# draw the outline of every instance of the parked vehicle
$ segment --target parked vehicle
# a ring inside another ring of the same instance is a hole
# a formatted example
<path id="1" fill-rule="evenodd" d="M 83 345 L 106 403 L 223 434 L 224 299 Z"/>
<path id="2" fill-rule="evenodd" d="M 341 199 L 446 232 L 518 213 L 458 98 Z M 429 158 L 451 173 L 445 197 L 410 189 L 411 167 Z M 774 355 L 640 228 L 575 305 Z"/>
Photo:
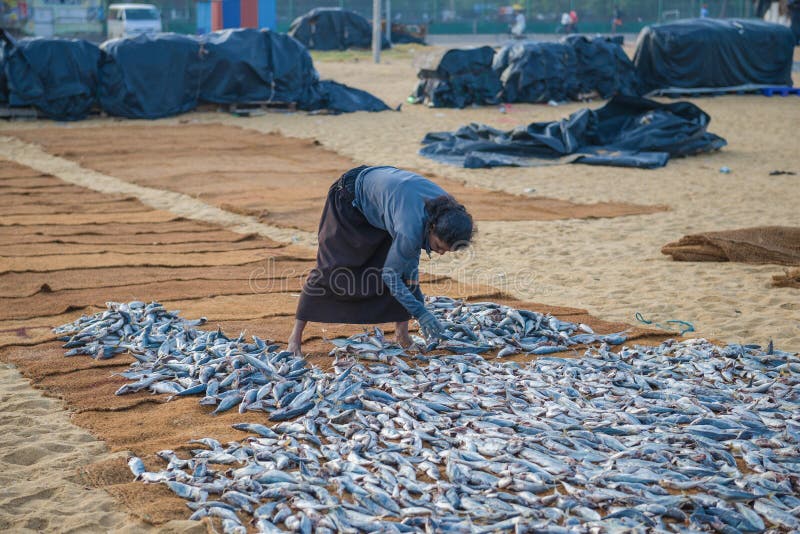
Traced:
<path id="1" fill-rule="evenodd" d="M 122 3 L 120 4 L 111 4 L 108 9 L 107 30 L 108 38 L 115 38 L 130 37 L 142 34 L 157 33 L 162 32 L 162 24 L 159 10 L 153 4 Z"/>

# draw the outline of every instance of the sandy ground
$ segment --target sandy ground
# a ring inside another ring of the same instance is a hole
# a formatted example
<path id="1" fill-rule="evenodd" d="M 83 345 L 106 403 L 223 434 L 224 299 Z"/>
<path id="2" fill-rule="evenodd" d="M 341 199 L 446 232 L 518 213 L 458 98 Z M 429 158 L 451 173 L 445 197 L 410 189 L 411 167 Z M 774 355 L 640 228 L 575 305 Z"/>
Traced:
<path id="1" fill-rule="evenodd" d="M 730 342 L 765 342 L 774 338 L 777 347 L 800 351 L 800 290 L 769 288 L 770 276 L 784 270 L 780 267 L 732 264 L 676 263 L 659 253 L 661 246 L 688 233 L 762 225 L 799 225 L 800 176 L 767 176 L 770 170 L 800 171 L 796 126 L 800 117 L 800 99 L 732 96 L 693 100 L 713 117 L 710 130 L 728 139 L 729 146 L 718 153 L 674 161 L 664 170 L 647 171 L 574 165 L 528 169 L 467 170 L 437 164 L 416 155 L 421 137 L 428 131 L 449 130 L 473 121 L 505 128 L 534 121 L 558 119 L 584 106 L 573 103 L 556 107 L 516 105 L 503 115 L 494 107 L 459 110 L 438 110 L 405 105 L 401 113 L 312 116 L 304 114 L 274 114 L 246 119 L 211 113 L 195 113 L 159 122 L 172 125 L 188 121 L 223 123 L 296 137 L 311 138 L 359 162 L 404 166 L 471 184 L 518 194 L 532 189 L 539 195 L 580 202 L 615 201 L 669 205 L 670 211 L 650 215 L 590 220 L 483 222 L 474 251 L 453 261 L 428 262 L 422 268 L 494 284 L 520 297 L 556 305 L 581 307 L 604 319 L 632 322 L 635 311 L 655 320 L 679 319 L 693 322 L 699 334 Z M 0 482 L 6 490 L 0 498 L 0 527 L 4 530 L 110 531 L 116 527 L 136 531 L 145 527 L 119 512 L 106 492 L 86 489 L 75 476 L 75 469 L 106 454 L 103 444 L 70 422 L 59 403 L 31 389 L 11 367 L 0 367 L 0 403 L 3 413 L 0 464 Z M 421 49 L 375 66 L 365 61 L 316 62 L 322 75 L 374 92 L 393 106 L 402 103 L 413 88 Z M 177 212 L 201 208 L 189 198 L 159 197 L 158 191 L 137 191 L 163 210 L 173 200 Z M 3 144 L 5 156 L 61 165 L 44 156 Z M 53 122 L 0 124 L 0 136 L 5 129 L 52 127 Z M 207 211 L 219 223 L 256 225 L 252 219 L 226 219 L 228 215 Z M 120 122 L 97 119 L 63 126 L 67 136 L 69 129 Z M 59 170 L 91 183 L 90 174 L 72 166 Z M 282 237 L 271 230 L 252 227 L 264 235 Z M 731 167 L 731 175 L 718 172 L 721 166 Z"/>
<path id="2" fill-rule="evenodd" d="M 115 532 L 128 534 L 156 531 L 151 526 L 136 520 L 122 510 L 105 491 L 88 487 L 82 482 L 77 469 L 90 463 L 110 459 L 116 457 L 107 452 L 105 444 L 87 431 L 72 424 L 66 416 L 63 404 L 57 400 L 43 397 L 39 391 L 32 388 L 12 365 L 0 363 L 0 443 L 0 485 L 4 489 L 0 494 L 0 530 L 4 532 L 26 533 L 31 532 Z M 158 532 L 204 532 L 206 527 L 190 521 L 173 521 L 159 527 Z"/>

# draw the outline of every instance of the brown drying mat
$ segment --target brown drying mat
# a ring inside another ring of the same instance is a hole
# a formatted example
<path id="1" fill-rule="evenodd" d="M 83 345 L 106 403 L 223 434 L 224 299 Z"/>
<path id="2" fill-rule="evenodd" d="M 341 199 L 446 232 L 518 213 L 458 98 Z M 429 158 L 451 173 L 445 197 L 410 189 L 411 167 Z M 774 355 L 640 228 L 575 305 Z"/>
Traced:
<path id="1" fill-rule="evenodd" d="M 766 226 L 725 231 L 700 233 L 685 236 L 678 241 L 665 245 L 661 250 L 664 255 L 671 255 L 675 261 L 726 261 L 761 264 L 800 265 L 800 227 Z"/>
<path id="2" fill-rule="evenodd" d="M 265 260 L 269 257 L 292 257 L 304 259 L 301 255 L 305 251 L 293 250 L 298 256 L 292 256 L 291 247 L 277 249 L 236 250 L 228 252 L 183 253 L 160 253 L 126 254 L 110 253 L 75 255 L 60 255 L 11 258 L 0 258 L 0 273 L 9 272 L 35 272 L 56 271 L 68 269 L 116 267 L 123 266 L 156 266 L 179 267 L 233 265 L 240 265 Z"/>
<path id="3" fill-rule="evenodd" d="M 242 234 L 229 231 L 208 229 L 204 231 L 190 232 L 175 232 L 126 234 L 124 238 L 124 245 L 161 245 L 165 244 L 182 245 L 193 243 L 203 244 L 208 243 L 233 243 L 253 240 L 257 238 L 256 234 Z M 20 234 L 18 241 L 30 244 L 37 243 L 97 244 L 120 244 L 120 239 L 118 235 L 102 234 L 81 234 L 54 236 L 39 234 L 24 234 Z M 265 237 L 258 237 L 265 246 L 275 247 L 283 245 L 272 241 Z M 0 240 L 8 239 L 8 234 L 0 234 Z"/>
<path id="4" fill-rule="evenodd" d="M 76 235 L 104 235 L 111 236 L 160 233 L 186 233 L 207 232 L 212 230 L 219 231 L 220 227 L 197 221 L 188 220 L 184 218 L 176 218 L 175 220 L 160 222 L 154 224 L 134 223 L 123 223 L 87 224 L 83 225 L 69 224 L 54 225 L 44 224 L 25 226 L 0 226 L 0 240 L 7 241 L 7 237 L 16 238 L 23 240 L 21 236 L 30 235 L 45 235 L 54 237 Z"/>
<path id="5" fill-rule="evenodd" d="M 34 170 L 26 170 L 19 172 L 14 169 L 22 166 L 9 161 L 0 159 L 0 175 L 4 174 L 7 176 L 0 176 L 0 193 L 9 188 L 20 188 L 33 189 L 43 187 L 62 186 L 66 184 L 61 180 L 51 175 L 40 174 L 36 175 Z"/>
<path id="6" fill-rule="evenodd" d="M 7 183 L 13 183 L 13 180 L 21 180 L 35 178 L 53 178 L 52 176 L 3 158 L 0 158 L 0 187 Z"/>
<path id="7" fill-rule="evenodd" d="M 115 287 L 91 288 L 53 292 L 42 292 L 36 295 L 22 299 L 12 298 L 0 298 L 0 321 L 62 314 L 70 310 L 79 310 L 90 306 L 103 307 L 107 301 L 128 302 L 133 300 L 169 302 L 178 299 L 184 300 L 199 299 L 203 302 L 213 297 L 237 295 L 252 299 L 275 292 L 300 291 L 302 287 L 302 280 L 297 277 L 278 281 L 272 284 L 260 284 L 256 287 L 247 280 L 214 280 L 168 281 L 146 284 Z"/>
<path id="8" fill-rule="evenodd" d="M 45 186 L 34 188 L 29 188 L 22 186 L 4 187 L 0 187 L 0 194 L 28 195 L 35 196 L 47 195 L 52 197 L 64 194 L 80 194 L 83 192 L 88 198 L 98 198 L 99 193 L 74 185 L 62 182 L 63 185 Z"/>
<path id="9" fill-rule="evenodd" d="M 800 289 L 800 269 L 789 269 L 784 272 L 784 274 L 778 275 L 773 275 L 772 286 L 777 287 L 787 287 Z"/>
<path id="10" fill-rule="evenodd" d="M 136 200 L 122 200 L 118 201 L 85 203 L 80 201 L 71 203 L 49 204 L 37 203 L 18 204 L 6 206 L 2 210 L 3 216 L 28 215 L 45 215 L 64 214 L 87 213 L 134 213 L 152 211 L 152 208 L 147 207 Z"/>
<path id="11" fill-rule="evenodd" d="M 152 266 L 132 267 L 114 267 L 102 269 L 75 269 L 63 271 L 10 273 L 0 274 L 0 297 L 5 298 L 31 297 L 37 294 L 74 289 L 99 289 L 169 281 L 222 280 L 252 280 L 254 286 L 258 290 L 270 287 L 273 280 L 300 276 L 314 267 L 314 260 L 301 260 L 259 261 L 238 266 L 182 267 L 156 267 Z"/>
<path id="12" fill-rule="evenodd" d="M 20 226 L 51 225 L 55 226 L 66 225 L 103 225 L 109 223 L 121 223 L 132 224 L 139 223 L 156 224 L 162 222 L 179 220 L 180 217 L 172 213 L 164 211 L 149 210 L 144 212 L 124 213 L 87 213 L 23 215 L 0 215 L 0 226 Z"/>
<path id="13" fill-rule="evenodd" d="M 132 197 L 123 195 L 75 193 L 71 193 L 55 195 L 47 193 L 37 193 L 36 190 L 29 190 L 26 193 L 0 194 L 0 206 L 39 205 L 58 206 L 64 204 L 73 204 L 88 205 L 92 204 L 136 200 Z"/>
<path id="14" fill-rule="evenodd" d="M 146 136 L 139 125 L 118 125 L 78 129 L 66 138 L 61 130 L 48 128 L 10 133 L 26 141 L 39 144 L 52 154 L 79 161 L 84 166 L 138 184 L 185 193 L 227 210 L 254 216 L 269 224 L 315 232 L 329 185 L 342 173 L 358 164 L 351 160 L 321 147 L 314 141 L 295 139 L 218 124 L 193 124 L 176 126 L 147 126 Z M 469 208 L 476 220 L 549 220 L 571 218 L 611 217 L 664 211 L 664 207 L 617 203 L 577 204 L 567 201 L 534 197 L 515 196 L 507 193 L 466 186 L 444 178 L 430 177 Z M 102 142 L 112 135 L 118 142 L 115 149 Z M 129 165 L 134 158 L 138 165 Z"/>
<path id="15" fill-rule="evenodd" d="M 0 257 L 33 257 L 51 255 L 77 255 L 107 253 L 130 254 L 155 254 L 167 251 L 171 253 L 229 252 L 239 250 L 259 250 L 281 248 L 277 243 L 269 241 L 263 242 L 257 239 L 244 240 L 203 243 L 191 242 L 187 243 L 161 244 L 132 244 L 119 242 L 104 244 L 84 244 L 49 242 L 39 243 L 0 244 Z"/>

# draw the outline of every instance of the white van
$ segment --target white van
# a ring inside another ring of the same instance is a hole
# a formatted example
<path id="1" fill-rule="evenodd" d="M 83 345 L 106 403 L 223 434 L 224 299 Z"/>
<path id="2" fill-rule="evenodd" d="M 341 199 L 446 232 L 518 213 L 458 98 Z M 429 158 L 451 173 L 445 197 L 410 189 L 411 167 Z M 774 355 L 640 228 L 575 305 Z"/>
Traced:
<path id="1" fill-rule="evenodd" d="M 107 33 L 109 39 L 137 36 L 141 34 L 158 33 L 162 31 L 162 24 L 159 10 L 152 4 L 123 3 L 108 5 Z"/>

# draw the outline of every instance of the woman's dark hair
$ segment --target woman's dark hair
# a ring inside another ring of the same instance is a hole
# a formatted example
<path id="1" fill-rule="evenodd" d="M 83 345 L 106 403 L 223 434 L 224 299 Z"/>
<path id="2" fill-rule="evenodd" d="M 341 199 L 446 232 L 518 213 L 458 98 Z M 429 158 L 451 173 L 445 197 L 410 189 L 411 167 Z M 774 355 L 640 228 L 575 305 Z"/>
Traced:
<path id="1" fill-rule="evenodd" d="M 429 217 L 428 227 L 453 250 L 466 247 L 471 242 L 474 232 L 473 217 L 468 213 L 463 205 L 459 203 L 450 195 L 442 195 L 425 201 L 425 207 Z"/>

